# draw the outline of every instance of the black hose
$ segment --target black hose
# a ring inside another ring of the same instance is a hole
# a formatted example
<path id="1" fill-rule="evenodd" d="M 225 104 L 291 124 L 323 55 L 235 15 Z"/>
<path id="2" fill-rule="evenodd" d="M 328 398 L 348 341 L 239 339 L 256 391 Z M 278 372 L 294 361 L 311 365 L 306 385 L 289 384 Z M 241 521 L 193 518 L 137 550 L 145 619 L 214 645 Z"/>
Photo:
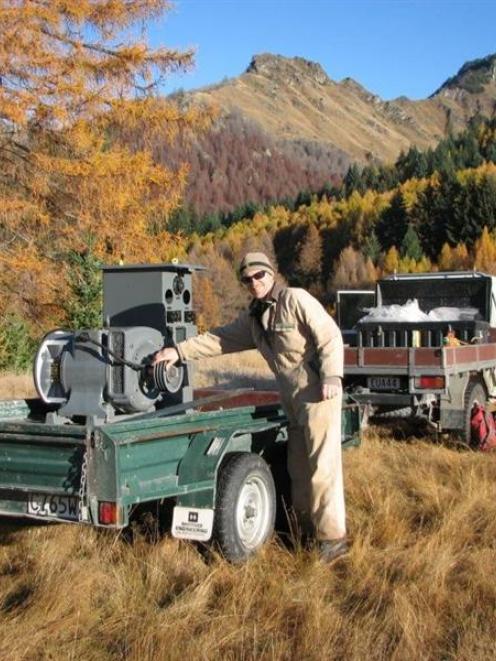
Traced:
<path id="1" fill-rule="evenodd" d="M 141 371 L 145 369 L 150 365 L 146 364 L 141 364 L 126 360 L 117 355 L 111 350 L 100 342 L 97 341 L 91 338 L 87 332 L 83 332 L 76 336 L 74 340 L 84 343 L 89 343 L 94 345 L 100 348 L 110 356 L 112 357 L 115 362 L 122 365 L 127 366 L 136 371 Z"/>

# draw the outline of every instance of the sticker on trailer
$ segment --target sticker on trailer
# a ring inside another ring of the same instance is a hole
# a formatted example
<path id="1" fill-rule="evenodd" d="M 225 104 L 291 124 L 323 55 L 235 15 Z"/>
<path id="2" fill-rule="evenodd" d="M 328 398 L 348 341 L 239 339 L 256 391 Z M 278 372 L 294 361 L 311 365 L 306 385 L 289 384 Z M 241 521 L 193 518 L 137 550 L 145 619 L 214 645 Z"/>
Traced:
<path id="1" fill-rule="evenodd" d="M 172 534 L 176 538 L 193 540 L 198 541 L 207 541 L 211 538 L 213 529 L 214 509 L 204 509 L 176 506 L 173 511 Z"/>

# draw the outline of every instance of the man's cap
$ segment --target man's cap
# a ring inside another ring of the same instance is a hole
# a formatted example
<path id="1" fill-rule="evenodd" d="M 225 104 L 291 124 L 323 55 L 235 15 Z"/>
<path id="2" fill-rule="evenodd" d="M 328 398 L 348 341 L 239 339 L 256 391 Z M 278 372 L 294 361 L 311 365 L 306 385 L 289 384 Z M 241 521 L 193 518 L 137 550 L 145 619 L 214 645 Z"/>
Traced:
<path id="1" fill-rule="evenodd" d="M 240 275 L 249 275 L 250 273 L 254 273 L 261 270 L 265 270 L 269 271 L 273 274 L 275 273 L 275 269 L 267 255 L 261 252 L 251 252 L 246 254 L 239 264 L 239 271 Z"/>

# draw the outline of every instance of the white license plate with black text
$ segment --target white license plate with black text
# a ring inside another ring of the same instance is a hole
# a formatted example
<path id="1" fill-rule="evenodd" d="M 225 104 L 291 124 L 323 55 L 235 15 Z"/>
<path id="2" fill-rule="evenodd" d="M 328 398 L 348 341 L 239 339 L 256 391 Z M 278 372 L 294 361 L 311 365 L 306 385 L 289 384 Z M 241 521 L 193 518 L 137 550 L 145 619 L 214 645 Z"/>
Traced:
<path id="1" fill-rule="evenodd" d="M 78 498 L 74 496 L 56 495 L 34 493 L 28 495 L 27 514 L 43 517 L 77 521 L 79 518 L 79 505 Z"/>
<path id="2" fill-rule="evenodd" d="M 176 506 L 173 511 L 172 534 L 176 538 L 200 541 L 208 541 L 212 535 L 214 515 L 214 510 L 205 508 L 192 508 Z"/>
<path id="3" fill-rule="evenodd" d="M 374 377 L 368 377 L 367 382 L 368 388 L 372 390 L 400 390 L 400 377 L 382 376 L 376 376 Z"/>

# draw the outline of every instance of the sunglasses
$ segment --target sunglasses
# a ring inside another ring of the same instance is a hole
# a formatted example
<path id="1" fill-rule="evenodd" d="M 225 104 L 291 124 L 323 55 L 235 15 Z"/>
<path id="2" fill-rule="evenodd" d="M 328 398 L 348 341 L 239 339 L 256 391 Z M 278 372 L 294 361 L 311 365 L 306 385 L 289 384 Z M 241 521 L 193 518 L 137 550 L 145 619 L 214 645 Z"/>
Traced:
<path id="1" fill-rule="evenodd" d="M 266 273 L 268 273 L 264 270 L 262 270 L 255 273 L 251 276 L 245 276 L 241 277 L 241 281 L 244 285 L 248 285 L 249 284 L 254 280 L 260 280 L 265 277 Z"/>

